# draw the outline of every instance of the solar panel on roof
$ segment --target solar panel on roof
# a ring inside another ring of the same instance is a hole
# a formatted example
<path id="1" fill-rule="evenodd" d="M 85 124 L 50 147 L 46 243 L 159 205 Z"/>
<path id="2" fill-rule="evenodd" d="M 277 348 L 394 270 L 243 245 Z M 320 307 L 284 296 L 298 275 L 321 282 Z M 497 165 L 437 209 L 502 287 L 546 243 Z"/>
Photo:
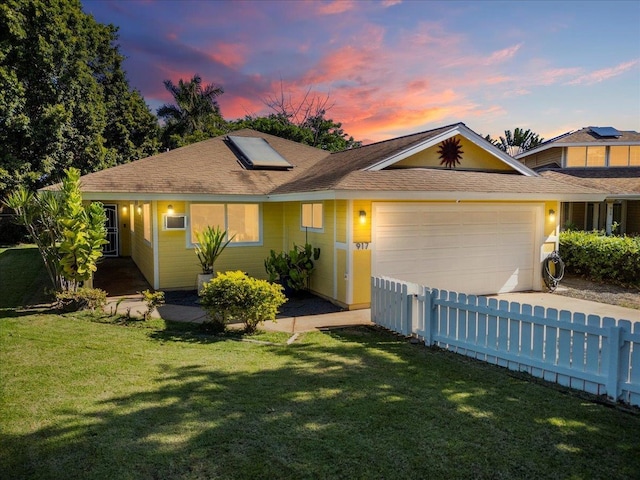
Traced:
<path id="1" fill-rule="evenodd" d="M 597 135 L 601 137 L 619 137 L 623 134 L 616 129 L 612 127 L 590 127 L 590 130 Z"/>
<path id="2" fill-rule="evenodd" d="M 228 135 L 228 139 L 241 156 L 242 161 L 249 167 L 253 169 L 278 169 L 282 170 L 294 167 L 276 151 L 265 139 L 258 137 L 244 137 Z"/>

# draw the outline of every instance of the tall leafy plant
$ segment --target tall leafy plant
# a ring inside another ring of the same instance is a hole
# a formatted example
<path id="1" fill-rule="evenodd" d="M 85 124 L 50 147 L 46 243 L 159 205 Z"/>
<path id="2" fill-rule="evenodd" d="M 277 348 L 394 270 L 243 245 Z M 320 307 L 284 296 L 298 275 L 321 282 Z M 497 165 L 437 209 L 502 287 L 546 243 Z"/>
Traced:
<path id="1" fill-rule="evenodd" d="M 16 221 L 26 227 L 32 239 L 38 247 L 55 291 L 75 290 L 84 282 L 90 279 L 97 268 L 96 264 L 102 255 L 101 246 L 107 242 L 105 228 L 106 216 L 101 203 L 95 202 L 88 205 L 83 204 L 79 185 L 80 171 L 74 168 L 65 169 L 66 176 L 59 191 L 43 191 L 34 194 L 23 187 L 19 187 L 9 195 L 5 204 L 16 212 Z"/>
<path id="2" fill-rule="evenodd" d="M 212 274 L 214 271 L 214 263 L 228 245 L 233 239 L 235 235 L 227 239 L 227 230 L 222 231 L 217 225 L 215 228 L 209 226 L 201 232 L 196 232 L 196 239 L 197 243 L 195 247 L 195 251 L 202 268 L 203 274 Z"/>
<path id="3" fill-rule="evenodd" d="M 60 265 L 62 275 L 69 284 L 68 289 L 75 291 L 82 282 L 89 280 L 97 269 L 97 263 L 102 255 L 102 245 L 106 244 L 106 215 L 102 204 L 94 202 L 86 206 L 82 204 L 82 196 L 79 185 L 80 171 L 74 168 L 69 168 L 66 172 L 67 176 L 62 183 L 61 195 L 64 200 L 62 214 L 59 219 L 61 239 L 58 249 L 61 254 Z"/>

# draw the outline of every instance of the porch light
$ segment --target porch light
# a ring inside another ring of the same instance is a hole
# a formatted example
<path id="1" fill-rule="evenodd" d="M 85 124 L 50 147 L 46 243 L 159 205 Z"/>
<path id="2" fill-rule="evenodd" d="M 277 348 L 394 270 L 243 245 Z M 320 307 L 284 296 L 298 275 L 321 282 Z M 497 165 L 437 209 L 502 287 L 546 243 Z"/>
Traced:
<path id="1" fill-rule="evenodd" d="M 549 215 L 549 219 L 551 222 L 555 222 L 555 210 L 551 209 L 548 211 Z"/>
<path id="2" fill-rule="evenodd" d="M 123 214 L 126 214 L 127 212 L 127 206 L 123 206 L 122 209 Z"/>
<path id="3" fill-rule="evenodd" d="M 174 214 L 174 210 L 172 205 L 170 205 L 172 204 L 168 205 L 168 209 L 167 211 L 168 215 L 172 215 Z"/>
<path id="4" fill-rule="evenodd" d="M 137 212 L 140 216 L 142 213 L 142 208 L 143 207 L 139 206 L 137 208 Z"/>
<path id="5" fill-rule="evenodd" d="M 361 225 L 366 223 L 366 211 L 364 210 L 360 210 L 359 213 L 359 217 Z"/>

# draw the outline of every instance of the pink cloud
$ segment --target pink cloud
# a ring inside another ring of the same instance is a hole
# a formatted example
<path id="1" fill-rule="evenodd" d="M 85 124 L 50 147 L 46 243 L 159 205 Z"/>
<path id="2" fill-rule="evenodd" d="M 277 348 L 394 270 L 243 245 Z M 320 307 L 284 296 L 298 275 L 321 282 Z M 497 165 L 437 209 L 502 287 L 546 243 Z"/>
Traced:
<path id="1" fill-rule="evenodd" d="M 634 61 L 625 62 L 613 67 L 597 70 L 587 74 L 579 76 L 579 77 L 566 83 L 568 85 L 576 85 L 581 84 L 590 85 L 602 82 L 604 81 L 622 74 L 629 70 L 638 64 L 639 60 L 632 60 Z"/>
<path id="2" fill-rule="evenodd" d="M 342 14 L 346 12 L 354 10 L 356 7 L 356 2 L 349 0 L 337 0 L 326 3 L 314 3 L 316 6 L 316 13 L 320 15 L 331 15 Z"/>
<path id="3" fill-rule="evenodd" d="M 215 61 L 230 68 L 238 69 L 240 67 L 245 64 L 247 52 L 247 46 L 239 43 L 228 43 L 220 42 L 211 47 L 209 55 L 208 56 Z"/>
<path id="4" fill-rule="evenodd" d="M 497 51 L 492 53 L 486 60 L 486 65 L 491 65 L 495 64 L 502 63 L 514 57 L 521 47 L 522 43 Z"/>

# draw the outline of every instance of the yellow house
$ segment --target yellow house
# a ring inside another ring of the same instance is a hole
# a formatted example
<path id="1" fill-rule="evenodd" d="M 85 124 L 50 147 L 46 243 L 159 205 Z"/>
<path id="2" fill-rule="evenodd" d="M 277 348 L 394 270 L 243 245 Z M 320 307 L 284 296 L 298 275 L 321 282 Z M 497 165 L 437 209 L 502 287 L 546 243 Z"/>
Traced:
<path id="1" fill-rule="evenodd" d="M 542 289 L 541 266 L 547 254 L 557 248 L 559 202 L 599 202 L 606 195 L 595 189 L 544 178 L 490 144 L 463 124 L 459 123 L 336 153 L 331 153 L 252 130 L 242 130 L 81 177 L 84 199 L 102 201 L 109 216 L 107 256 L 130 256 L 154 289 L 195 289 L 199 267 L 194 251 L 194 233 L 208 225 L 218 225 L 235 236 L 214 267 L 217 271 L 242 270 L 255 277 L 266 278 L 264 263 L 270 251 L 287 251 L 295 245 L 310 244 L 321 251 L 311 283 L 311 291 L 349 309 L 369 307 L 371 275 L 388 276 L 436 287 L 476 294 Z"/>

